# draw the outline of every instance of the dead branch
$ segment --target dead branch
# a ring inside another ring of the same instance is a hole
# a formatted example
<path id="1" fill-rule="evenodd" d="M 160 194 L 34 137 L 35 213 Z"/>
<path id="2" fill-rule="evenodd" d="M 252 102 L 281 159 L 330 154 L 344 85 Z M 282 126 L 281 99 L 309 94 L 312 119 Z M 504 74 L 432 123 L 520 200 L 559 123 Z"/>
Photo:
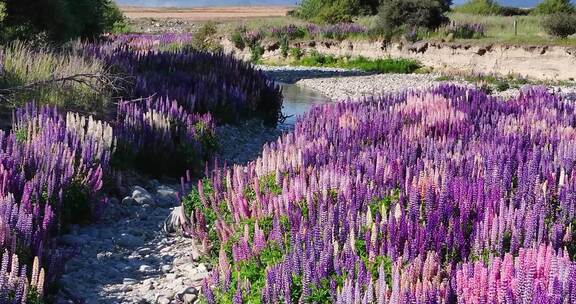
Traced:
<path id="1" fill-rule="evenodd" d="M 53 86 L 57 85 L 62 88 L 69 83 L 74 83 L 85 86 L 96 93 L 102 93 L 105 91 L 120 92 L 127 89 L 127 87 L 130 82 L 128 77 L 123 77 L 106 73 L 81 73 L 63 77 L 44 80 L 28 83 L 23 85 L 6 88 L 0 88 L 0 99 L 4 99 L 7 100 L 9 96 L 19 93 L 33 90 L 40 87 Z"/>

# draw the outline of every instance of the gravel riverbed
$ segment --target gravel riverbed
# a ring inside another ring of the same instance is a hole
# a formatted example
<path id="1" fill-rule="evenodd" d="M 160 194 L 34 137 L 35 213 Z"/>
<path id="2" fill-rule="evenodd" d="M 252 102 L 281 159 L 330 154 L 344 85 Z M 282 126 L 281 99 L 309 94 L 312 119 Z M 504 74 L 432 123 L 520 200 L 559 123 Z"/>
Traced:
<path id="1" fill-rule="evenodd" d="M 293 83 L 299 86 L 317 91 L 333 101 L 352 100 L 357 100 L 367 96 L 378 95 L 403 91 L 425 89 L 443 83 L 450 83 L 474 87 L 474 85 L 465 81 L 438 81 L 439 75 L 434 73 L 422 74 L 377 74 L 373 75 L 360 71 L 335 68 L 307 67 L 275 66 L 257 66 L 268 76 L 280 82 Z M 548 88 L 552 91 L 565 94 L 576 94 L 576 86 L 572 85 L 564 86 L 555 85 Z M 492 95 L 507 98 L 520 94 L 520 88 L 511 88 L 503 91 L 493 90 Z"/>
<path id="2" fill-rule="evenodd" d="M 55 303 L 160 303 L 164 304 L 177 303 L 193 303 L 197 301 L 202 279 L 207 276 L 211 265 L 199 262 L 200 254 L 194 241 L 180 235 L 166 234 L 163 228 L 166 218 L 179 206 L 181 194 L 180 184 L 151 180 L 140 184 L 126 185 L 125 196 L 111 199 L 100 221 L 85 227 L 74 227 L 70 233 L 59 238 L 59 242 L 64 249 L 73 248 L 78 251 L 66 264 L 65 272 L 60 281 L 60 291 L 56 296 Z M 256 121 L 250 121 L 237 125 L 227 125 L 216 128 L 221 147 L 218 157 L 221 161 L 230 164 L 243 164 L 259 156 L 263 144 L 276 139 L 282 132 L 282 128 L 269 128 Z"/>

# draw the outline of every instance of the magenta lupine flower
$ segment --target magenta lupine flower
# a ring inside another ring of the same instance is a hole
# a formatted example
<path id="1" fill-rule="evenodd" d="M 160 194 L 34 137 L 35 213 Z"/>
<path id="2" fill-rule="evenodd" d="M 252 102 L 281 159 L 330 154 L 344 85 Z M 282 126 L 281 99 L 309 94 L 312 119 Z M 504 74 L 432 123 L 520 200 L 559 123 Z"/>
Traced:
<path id="1" fill-rule="evenodd" d="M 572 198 L 576 187 L 573 164 L 576 159 L 574 122 L 576 118 L 575 106 L 560 95 L 552 95 L 539 88 L 526 89 L 517 97 L 504 102 L 475 89 L 443 85 L 424 91 L 413 91 L 367 99 L 361 102 L 344 102 L 317 107 L 299 121 L 292 132 L 265 146 L 261 157 L 245 166 L 217 169 L 208 176 L 216 191 L 207 199 L 207 206 L 218 206 L 225 201 L 231 222 L 219 221 L 219 237 L 234 235 L 232 270 L 249 252 L 250 258 L 259 259 L 256 248 L 262 248 L 261 219 L 272 217 L 272 228 L 264 242 L 282 244 L 281 258 L 265 270 L 263 301 L 283 303 L 296 296 L 304 302 L 319 284 L 325 284 L 332 302 L 341 303 L 453 303 L 501 303 L 548 302 L 573 298 L 574 280 L 569 275 L 574 273 L 572 226 L 576 213 Z M 261 191 L 261 177 L 274 173 L 282 194 L 275 196 L 260 193 L 254 198 L 244 194 L 248 187 Z M 246 231 L 246 220 L 255 221 L 253 238 Z M 196 226 L 205 235 L 206 227 Z M 250 292 L 258 288 L 250 282 Z M 222 210 L 217 210 L 218 216 L 224 218 Z"/>

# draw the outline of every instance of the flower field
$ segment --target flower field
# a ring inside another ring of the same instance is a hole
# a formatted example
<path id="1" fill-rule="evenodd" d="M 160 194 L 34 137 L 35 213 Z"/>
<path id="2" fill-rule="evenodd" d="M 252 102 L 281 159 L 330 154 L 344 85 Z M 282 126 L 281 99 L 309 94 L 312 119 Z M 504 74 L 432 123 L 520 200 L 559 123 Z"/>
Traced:
<path id="1" fill-rule="evenodd" d="M 523 90 L 520 96 L 504 101 L 477 90 L 447 85 L 443 85 L 431 90 L 370 98 L 359 103 L 344 102 L 315 108 L 298 122 L 294 131 L 265 146 L 261 157 L 245 166 L 236 166 L 215 170 L 183 199 L 183 206 L 189 216 L 188 233 L 201 240 L 204 251 L 218 257 L 210 278 L 205 281 L 204 296 L 207 303 L 576 303 L 576 237 L 573 227 L 576 223 L 575 170 L 576 113 L 573 103 L 538 87 Z"/>
<path id="2" fill-rule="evenodd" d="M 41 298 L 47 281 L 51 282 L 59 271 L 63 260 L 63 252 L 56 251 L 52 245 L 51 236 L 61 229 L 61 225 L 80 222 L 88 219 L 102 208 L 103 200 L 97 195 L 103 184 L 103 172 L 108 168 L 114 141 L 111 126 L 106 123 L 71 113 L 65 114 L 52 107 L 38 107 L 33 104 L 29 104 L 15 112 L 13 131 L 0 133 L 0 210 L 2 261 L 0 272 L 0 303 L 23 303 Z"/>
<path id="3" fill-rule="evenodd" d="M 238 60 L 231 56 L 219 53 L 215 54 L 187 49 L 192 36 L 183 34 L 141 35 L 132 35 L 117 36 L 107 43 L 77 46 L 86 56 L 100 58 L 109 66 L 128 76 L 131 82 L 123 96 L 128 99 L 146 98 L 153 95 L 175 100 L 187 111 L 193 113 L 211 113 L 218 122 L 235 122 L 252 117 L 260 118 L 270 125 L 275 125 L 281 116 L 282 97 L 280 88 L 249 63 Z"/>
<path id="4" fill-rule="evenodd" d="M 106 206 L 105 180 L 114 176 L 112 171 L 137 169 L 154 176 L 183 174 L 187 168 L 201 171 L 205 161 L 211 158 L 217 147 L 216 124 L 241 122 L 246 119 L 257 118 L 270 125 L 275 125 L 281 117 L 282 95 L 279 87 L 250 65 L 223 54 L 209 54 L 186 48 L 190 35 L 130 35 L 114 37 L 104 42 L 74 45 L 72 52 L 95 62 L 99 61 L 109 70 L 126 78 L 126 84 L 109 112 L 115 114 L 97 113 L 101 120 L 42 104 L 42 99 L 15 108 L 11 129 L 0 133 L 0 250 L 2 254 L 2 263 L 0 267 L 0 303 L 42 303 L 48 289 L 62 273 L 64 262 L 75 250 L 58 249 L 54 238 L 67 230 L 71 224 L 85 224 L 97 217 Z M 4 73 L 3 58 L 0 54 L 0 78 L 11 76 Z M 31 49 L 27 60 L 34 60 L 35 51 Z M 47 69 L 46 74 L 55 73 Z"/>

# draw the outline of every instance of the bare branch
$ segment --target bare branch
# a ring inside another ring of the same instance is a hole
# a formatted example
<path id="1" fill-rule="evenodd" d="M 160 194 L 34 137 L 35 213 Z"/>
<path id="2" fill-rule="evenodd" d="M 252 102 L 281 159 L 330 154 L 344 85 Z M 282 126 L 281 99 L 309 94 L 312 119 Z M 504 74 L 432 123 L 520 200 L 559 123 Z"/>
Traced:
<path id="1" fill-rule="evenodd" d="M 125 91 L 129 82 L 128 77 L 123 77 L 105 73 L 82 73 L 63 77 L 44 80 L 29 83 L 24 85 L 0 89 L 0 99 L 7 100 L 9 96 L 21 92 L 30 91 L 40 87 L 57 85 L 64 86 L 69 83 L 74 83 L 85 86 L 97 93 L 101 93 L 105 90 L 109 90 L 115 92 Z"/>

